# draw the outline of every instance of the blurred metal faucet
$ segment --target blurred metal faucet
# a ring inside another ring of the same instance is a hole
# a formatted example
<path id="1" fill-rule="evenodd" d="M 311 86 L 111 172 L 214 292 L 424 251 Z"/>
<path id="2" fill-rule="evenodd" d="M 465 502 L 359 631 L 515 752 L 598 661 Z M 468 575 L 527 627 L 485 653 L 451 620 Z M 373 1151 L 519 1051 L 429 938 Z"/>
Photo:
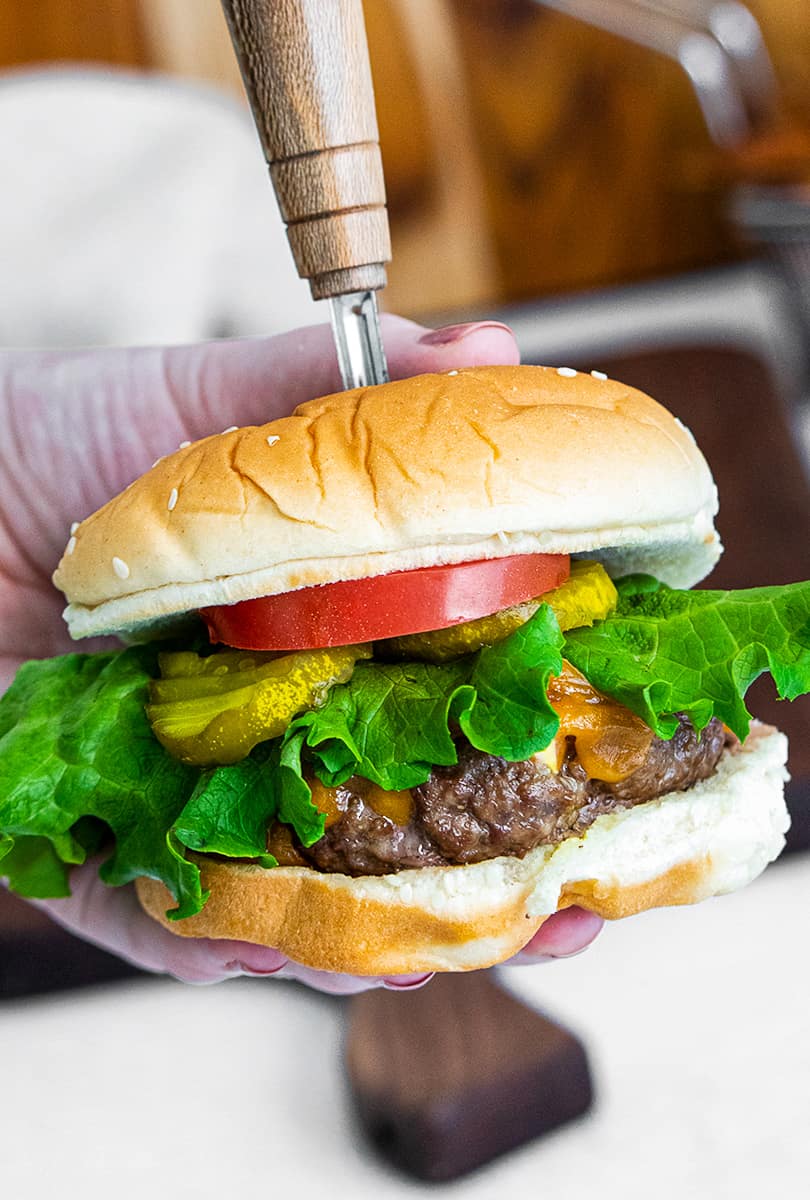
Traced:
<path id="1" fill-rule="evenodd" d="M 678 63 L 689 78 L 710 135 L 717 145 L 727 150 L 739 147 L 761 128 L 776 119 L 778 96 L 773 68 L 758 23 L 750 11 L 737 0 L 535 0 L 542 5 L 654 51 Z"/>
<path id="2" fill-rule="evenodd" d="M 740 151 L 758 139 L 764 142 L 783 125 L 774 70 L 758 23 L 748 8 L 737 0 L 535 0 L 539 4 L 664 55 L 679 64 L 689 78 L 711 138 L 723 151 Z M 794 182 L 744 182 L 734 187 L 729 198 L 729 217 L 741 234 L 766 251 L 786 292 L 785 316 L 794 322 L 804 357 L 803 394 L 794 414 L 810 468 L 810 443 L 810 154 L 805 179 Z"/>

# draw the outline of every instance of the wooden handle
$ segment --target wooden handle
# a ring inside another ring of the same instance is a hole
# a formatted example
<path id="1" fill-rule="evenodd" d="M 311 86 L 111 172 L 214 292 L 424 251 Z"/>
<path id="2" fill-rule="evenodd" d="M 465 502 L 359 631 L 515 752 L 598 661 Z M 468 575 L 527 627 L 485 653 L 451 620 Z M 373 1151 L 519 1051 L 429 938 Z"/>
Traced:
<path id="1" fill-rule="evenodd" d="M 221 0 L 299 274 L 309 280 L 314 299 L 384 287 L 386 280 L 384 265 L 391 257 L 381 157 L 361 0 Z"/>

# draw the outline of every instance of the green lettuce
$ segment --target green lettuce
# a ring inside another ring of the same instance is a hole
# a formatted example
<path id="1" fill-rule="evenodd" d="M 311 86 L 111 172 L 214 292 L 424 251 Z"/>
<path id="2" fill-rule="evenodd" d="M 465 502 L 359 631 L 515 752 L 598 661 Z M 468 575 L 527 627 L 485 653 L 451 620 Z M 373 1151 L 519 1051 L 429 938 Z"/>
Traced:
<path id="1" fill-rule="evenodd" d="M 458 730 L 481 751 L 517 761 L 549 745 L 559 724 L 547 698 L 548 680 L 567 658 L 600 690 L 639 714 L 660 737 L 672 737 L 681 711 L 700 729 L 715 715 L 743 738 L 751 721 L 743 697 L 756 676 L 770 671 L 780 696 L 789 699 L 810 690 L 810 583 L 738 592 L 674 591 L 644 576 L 620 581 L 617 612 L 595 626 L 563 633 L 547 605 L 503 642 L 447 664 L 360 662 L 350 682 L 332 688 L 323 706 L 296 717 L 282 738 L 260 745 L 241 763 L 202 771 L 175 761 L 153 737 L 144 711 L 149 679 L 157 674 L 158 644 L 97 655 L 72 655 L 26 664 L 0 703 L 0 873 L 14 890 L 31 897 L 68 895 L 68 869 L 99 853 L 102 879 L 115 886 L 143 875 L 162 881 L 175 898 L 174 919 L 199 911 L 206 899 L 191 851 L 275 864 L 266 849 L 266 829 L 275 819 L 288 823 L 305 846 L 323 835 L 324 817 L 314 805 L 305 776 L 313 772 L 327 785 L 337 785 L 356 773 L 392 790 L 420 785 L 435 766 L 454 764 Z"/>
<path id="2" fill-rule="evenodd" d="M 810 690 L 810 582 L 735 591 L 674 590 L 647 576 L 630 576 L 618 582 L 619 602 L 612 616 L 592 627 L 573 630 L 566 635 L 564 655 L 598 690 L 622 703 L 643 719 L 662 739 L 672 737 L 677 726 L 676 713 L 685 713 L 698 731 L 716 716 L 742 740 L 748 735 L 751 717 L 743 700 L 754 679 L 769 671 L 780 699 L 792 700 Z"/>
<path id="3" fill-rule="evenodd" d="M 106 840 L 111 844 L 100 875 L 110 885 L 123 885 L 143 874 L 164 881 L 178 900 L 183 916 L 199 910 L 203 902 L 198 869 L 173 845 L 168 835 L 172 822 L 195 785 L 197 772 L 170 757 L 154 738 L 144 711 L 149 678 L 157 671 L 157 647 L 139 646 L 123 651 L 89 655 L 74 654 L 25 664 L 0 702 L 0 836 L 7 851 L 0 867 L 13 889 L 25 895 L 66 894 L 68 867 L 80 864 Z"/>
<path id="4" fill-rule="evenodd" d="M 560 722 L 546 696 L 549 678 L 561 670 L 563 637 L 551 608 L 543 605 L 532 618 L 501 643 L 449 663 L 360 663 L 348 683 L 332 690 L 324 706 L 295 718 L 284 739 L 307 748 L 319 779 L 334 787 L 357 773 L 388 790 L 412 788 L 426 781 L 433 766 L 454 764 L 458 759 L 451 729 L 456 723 L 472 744 L 484 752 L 517 761 L 550 744 Z"/>
<path id="5" fill-rule="evenodd" d="M 266 838 L 268 826 L 277 814 L 277 792 L 273 769 L 267 769 L 272 757 L 266 744 L 255 748 L 251 755 L 236 766 L 212 768 L 201 771 L 194 790 L 174 822 L 171 833 L 176 842 L 194 851 L 212 853 L 228 857 L 255 858 L 264 867 L 277 866 L 275 858 L 266 852 Z"/>
<path id="6" fill-rule="evenodd" d="M 292 826 L 303 845 L 310 845 L 324 834 L 324 815 L 314 806 L 304 772 L 307 761 L 323 783 L 334 787 L 357 773 L 390 791 L 414 787 L 426 781 L 435 765 L 452 765 L 458 760 L 451 728 L 456 722 L 474 745 L 486 752 L 518 760 L 550 743 L 560 723 L 546 696 L 549 677 L 561 670 L 562 635 L 552 611 L 546 606 L 505 642 L 449 664 L 359 663 L 349 683 L 333 688 L 323 706 L 296 717 L 281 740 L 258 749 L 244 762 L 206 772 L 174 825 L 173 836 L 189 849 L 268 861 L 265 842 L 268 823 L 276 818 Z"/>

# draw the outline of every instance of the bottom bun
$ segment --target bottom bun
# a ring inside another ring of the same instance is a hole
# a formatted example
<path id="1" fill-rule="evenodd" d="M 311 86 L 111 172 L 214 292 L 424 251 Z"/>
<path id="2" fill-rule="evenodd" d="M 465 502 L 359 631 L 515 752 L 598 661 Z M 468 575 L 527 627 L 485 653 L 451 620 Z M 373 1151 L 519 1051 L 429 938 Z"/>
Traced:
<path id="1" fill-rule="evenodd" d="M 164 915 L 173 898 L 162 884 L 144 877 L 136 882 L 143 909 L 168 929 L 182 936 L 238 939 L 277 948 L 291 959 L 314 968 L 360 975 L 472 970 L 502 962 L 523 947 L 552 913 L 575 904 L 611 920 L 654 907 L 691 903 L 745 886 L 780 853 L 789 821 L 783 795 L 788 741 L 778 730 L 755 723 L 744 745 L 726 751 L 714 776 L 685 791 L 672 793 L 624 811 L 599 816 L 584 836 L 537 848 L 523 858 L 501 857 L 472 865 L 423 868 L 380 876 L 351 877 L 300 867 L 265 868 L 194 856 L 211 897 L 200 914 L 174 923 Z"/>

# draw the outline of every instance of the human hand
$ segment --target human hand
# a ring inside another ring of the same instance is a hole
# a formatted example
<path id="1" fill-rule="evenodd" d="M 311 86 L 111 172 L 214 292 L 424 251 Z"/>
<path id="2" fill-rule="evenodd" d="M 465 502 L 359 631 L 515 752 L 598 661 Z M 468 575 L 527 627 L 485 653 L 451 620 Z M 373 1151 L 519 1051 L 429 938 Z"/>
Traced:
<path id="1" fill-rule="evenodd" d="M 199 439 L 229 426 L 262 423 L 283 415 L 303 400 L 339 389 L 340 383 L 328 327 L 298 330 L 274 338 L 211 343 L 191 347 L 85 351 L 68 353 L 10 353 L 0 358 L 1 409 L 5 436 L 0 456 L 0 687 L 5 689 L 22 661 L 75 650 L 61 619 L 62 600 L 49 580 L 68 537 L 71 523 L 90 514 L 182 441 Z M 61 925 L 148 970 L 167 972 L 187 981 L 211 982 L 244 973 L 293 976 L 324 991 L 351 992 L 381 983 L 394 987 L 415 986 L 427 977 L 400 977 L 389 981 L 321 973 L 287 961 L 278 951 L 240 942 L 180 938 L 162 929 L 140 909 L 132 887 L 111 890 L 100 882 L 94 863 L 73 870 L 70 899 L 37 902 Z M 477 364 L 518 362 L 518 352 L 511 332 L 492 321 L 431 331 L 398 318 L 385 317 L 383 327 L 392 378 Z M 602 922 L 592 914 L 571 908 L 549 919 L 517 958 L 522 962 L 575 954 L 595 937 Z M 99 640 L 82 644 L 86 650 L 100 647 Z"/>

